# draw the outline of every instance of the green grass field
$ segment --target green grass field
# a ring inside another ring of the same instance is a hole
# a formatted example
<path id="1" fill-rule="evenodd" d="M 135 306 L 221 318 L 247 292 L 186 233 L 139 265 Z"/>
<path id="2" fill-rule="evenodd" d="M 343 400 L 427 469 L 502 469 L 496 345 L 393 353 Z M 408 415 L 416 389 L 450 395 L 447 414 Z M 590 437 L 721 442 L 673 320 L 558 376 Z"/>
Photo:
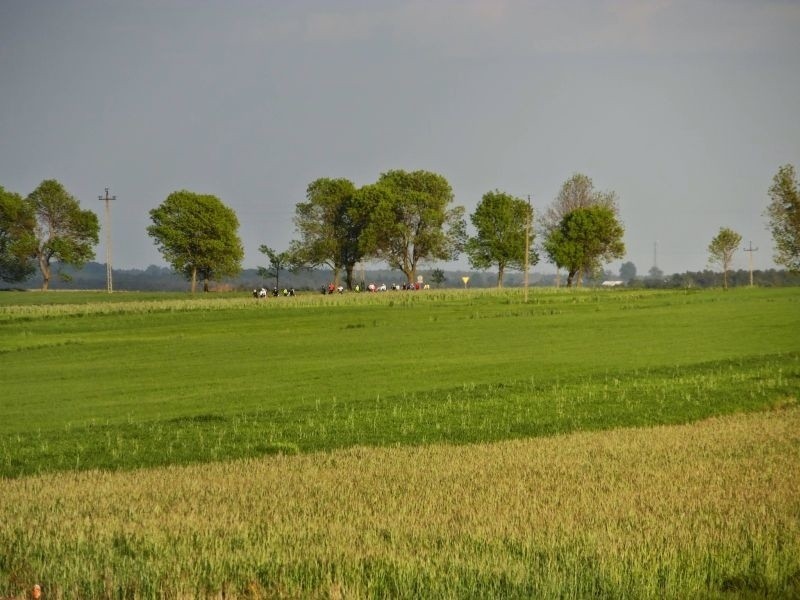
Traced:
<path id="1" fill-rule="evenodd" d="M 330 531 L 308 531 L 296 521 L 298 539 L 292 539 L 291 514 L 278 541 L 262 521 L 202 526 L 200 517 L 183 534 L 168 505 L 156 508 L 171 515 L 166 539 L 156 529 L 130 530 L 102 510 L 96 519 L 120 535 L 98 534 L 98 549 L 87 550 L 80 537 L 61 544 L 59 534 L 85 508 L 71 508 L 41 541 L 24 525 L 48 520 L 30 490 L 47 489 L 45 508 L 63 505 L 64 476 L 86 494 L 97 476 L 112 496 L 150 477 L 216 481 L 220 472 L 277 468 L 288 461 L 308 477 L 351 447 L 383 447 L 388 461 L 404 446 L 449 455 L 463 445 L 465 464 L 447 463 L 455 472 L 495 451 L 496 444 L 550 437 L 567 454 L 573 435 L 592 435 L 598 471 L 625 478 L 604 460 L 626 428 L 645 432 L 730 414 L 735 425 L 749 413 L 771 412 L 770 428 L 797 417 L 797 392 L 800 387 L 800 289 L 680 291 L 533 290 L 526 305 L 519 291 L 439 291 L 336 296 L 313 295 L 257 301 L 241 295 L 186 296 L 177 294 L 0 292 L 0 474 L 18 501 L 0 504 L 0 595 L 18 595 L 31 578 L 47 580 L 58 597 L 190 597 L 225 592 L 227 597 L 543 596 L 565 584 L 568 596 L 665 596 L 785 593 L 800 590 L 798 539 L 762 549 L 765 539 L 798 530 L 798 505 L 790 493 L 769 505 L 774 518 L 763 532 L 744 514 L 740 531 L 719 538 L 721 556 L 714 556 L 713 529 L 707 522 L 709 544 L 675 549 L 664 530 L 664 558 L 654 548 L 637 559 L 635 535 L 604 558 L 604 534 L 565 529 L 540 539 L 520 520 L 542 518 L 506 511 L 492 530 L 439 526 L 439 542 L 454 552 L 445 563 L 414 558 L 417 537 L 423 557 L 433 540 L 389 520 L 373 530 L 381 550 L 361 555 L 330 540 L 319 546 Z M 215 531 L 223 538 L 211 557 L 201 550 L 197 559 L 214 565 L 204 574 L 179 565 L 191 555 L 168 552 L 170 535 L 191 547 L 184 534 L 204 540 Z M 732 473 L 740 459 L 743 481 L 757 498 L 786 481 L 751 483 L 749 455 L 766 426 L 749 424 L 740 454 L 727 459 Z M 759 461 L 800 469 L 797 437 L 782 438 Z M 254 508 L 228 480 L 220 484 L 238 515 Z M 251 543 L 256 530 L 272 541 L 253 555 L 233 549 Z M 711 440 L 697 454 L 712 463 L 722 450 Z M 643 574 L 663 558 L 663 585 Z M 606 489 L 588 473 L 570 484 Z M 621 574 L 625 564 L 642 576 L 642 588 Z M 730 507 L 698 516 L 721 524 Z M 153 510 L 152 499 L 128 507 L 131 514 Z M 306 556 L 282 553 L 283 542 L 305 548 Z M 86 481 L 74 473 L 97 469 L 130 473 L 87 475 Z M 300 508 L 307 489 L 300 483 L 292 491 Z M 316 504 L 304 510 L 315 518 L 329 508 Z M 742 563 L 736 552 L 748 549 L 756 563 Z M 480 562 L 481 550 L 508 560 Z M 570 560 L 579 572 L 569 588 Z M 403 490 L 411 504 L 419 489 Z M 662 446 L 640 451 L 662 455 Z M 460 502 L 462 480 L 452 491 Z M 164 578 L 178 570 L 174 586 Z"/>
<path id="2" fill-rule="evenodd" d="M 624 426 L 685 422 L 711 415 L 762 408 L 793 394 L 800 368 L 800 293 L 789 289 L 727 293 L 644 292 L 535 292 L 524 305 L 518 292 L 444 292 L 270 299 L 259 303 L 247 298 L 154 298 L 153 294 L 0 294 L 0 351 L 2 387 L 0 475 L 12 476 L 57 470 L 134 467 L 255 456 L 271 452 L 323 450 L 354 445 L 422 444 L 437 441 L 468 443 Z"/>

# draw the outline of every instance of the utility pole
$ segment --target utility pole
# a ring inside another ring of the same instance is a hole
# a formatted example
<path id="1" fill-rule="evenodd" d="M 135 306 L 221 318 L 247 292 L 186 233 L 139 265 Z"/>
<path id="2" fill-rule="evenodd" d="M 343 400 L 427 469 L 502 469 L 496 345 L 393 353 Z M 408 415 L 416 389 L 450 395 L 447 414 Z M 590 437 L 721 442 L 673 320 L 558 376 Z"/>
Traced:
<path id="1" fill-rule="evenodd" d="M 106 268 L 107 290 L 108 294 L 113 292 L 112 273 L 112 266 L 111 259 L 112 255 L 111 248 L 111 232 L 110 209 L 110 200 L 116 200 L 116 196 L 109 197 L 109 189 L 105 187 L 105 196 L 99 196 L 98 199 L 105 202 L 105 216 L 106 238 Z"/>
<path id="2" fill-rule="evenodd" d="M 524 272 L 524 303 L 527 303 L 528 299 L 529 273 L 529 253 L 530 239 L 531 217 L 531 197 L 529 193 L 527 196 L 528 204 L 528 210 L 526 214 L 525 239 L 525 249 Z"/>
<path id="3" fill-rule="evenodd" d="M 751 240 L 749 243 L 749 248 L 744 249 L 745 252 L 749 252 L 749 285 L 752 289 L 753 285 L 753 252 L 758 251 L 758 248 L 753 248 Z"/>
<path id="4" fill-rule="evenodd" d="M 658 243 L 657 239 L 654 243 L 654 252 L 653 265 L 656 270 L 658 267 L 657 255 L 658 253 Z"/>

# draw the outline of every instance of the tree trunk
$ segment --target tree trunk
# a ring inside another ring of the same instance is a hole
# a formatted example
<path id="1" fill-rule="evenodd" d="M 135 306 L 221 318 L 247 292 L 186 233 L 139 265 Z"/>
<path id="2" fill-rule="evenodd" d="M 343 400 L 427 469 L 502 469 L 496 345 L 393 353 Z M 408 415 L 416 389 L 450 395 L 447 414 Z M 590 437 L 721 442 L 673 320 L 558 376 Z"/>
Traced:
<path id="1" fill-rule="evenodd" d="M 196 267 L 192 267 L 191 288 L 191 293 L 194 294 L 196 290 L 197 276 L 197 271 Z"/>
<path id="2" fill-rule="evenodd" d="M 346 286 L 348 290 L 353 290 L 353 275 L 354 265 L 346 265 L 345 270 L 345 274 Z"/>
<path id="3" fill-rule="evenodd" d="M 577 271 L 575 270 L 570 270 L 569 272 L 568 270 L 567 287 L 571 289 L 573 282 L 573 280 Z"/>
<path id="4" fill-rule="evenodd" d="M 503 286 L 504 268 L 502 266 L 498 266 L 498 270 L 497 287 L 498 289 L 503 288 Z"/>
<path id="5" fill-rule="evenodd" d="M 333 283 L 334 287 L 338 287 L 339 284 L 340 268 L 341 267 L 337 266 L 332 269 L 333 273 Z"/>
<path id="6" fill-rule="evenodd" d="M 39 264 L 43 279 L 42 286 L 42 291 L 48 291 L 49 287 L 49 283 L 51 278 L 51 269 L 49 264 L 44 257 L 39 257 Z"/>
<path id="7" fill-rule="evenodd" d="M 203 281 L 203 289 L 204 293 L 205 293 L 209 292 L 209 288 L 208 281 L 209 281 L 207 277 L 205 277 Z"/>

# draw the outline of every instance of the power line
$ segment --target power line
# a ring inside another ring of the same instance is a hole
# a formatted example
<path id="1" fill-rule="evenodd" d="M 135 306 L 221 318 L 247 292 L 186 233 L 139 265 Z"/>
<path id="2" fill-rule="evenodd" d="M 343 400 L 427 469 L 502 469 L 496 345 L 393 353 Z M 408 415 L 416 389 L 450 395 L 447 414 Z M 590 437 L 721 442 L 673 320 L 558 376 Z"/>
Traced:
<path id="1" fill-rule="evenodd" d="M 110 200 L 116 200 L 116 196 L 109 197 L 109 189 L 105 187 L 105 196 L 99 196 L 98 199 L 105 202 L 105 216 L 106 238 L 106 270 L 107 290 L 108 294 L 113 292 L 112 273 L 112 266 L 111 259 L 112 255 L 111 248 L 111 232 L 110 209 Z"/>

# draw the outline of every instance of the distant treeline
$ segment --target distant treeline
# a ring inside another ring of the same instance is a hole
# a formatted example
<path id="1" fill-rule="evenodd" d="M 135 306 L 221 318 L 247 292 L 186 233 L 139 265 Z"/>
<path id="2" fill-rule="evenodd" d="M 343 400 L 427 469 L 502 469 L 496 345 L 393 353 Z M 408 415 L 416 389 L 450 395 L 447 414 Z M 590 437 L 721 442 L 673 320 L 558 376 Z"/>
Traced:
<path id="1" fill-rule="evenodd" d="M 331 271 L 326 269 L 304 270 L 296 273 L 281 271 L 277 284 L 274 277 L 266 278 L 259 275 L 257 269 L 244 269 L 238 277 L 216 283 L 212 289 L 220 291 L 250 291 L 255 288 L 291 287 L 297 290 L 318 290 L 331 283 Z M 151 265 L 145 269 L 114 269 L 113 274 L 113 289 L 121 291 L 189 291 L 189 281 L 168 267 Z M 625 283 L 628 287 L 649 288 L 699 288 L 718 287 L 722 285 L 722 273 L 705 270 L 657 277 L 637 277 Z M 90 261 L 80 270 L 65 266 L 61 272 L 69 279 L 53 278 L 50 288 L 66 290 L 106 289 L 106 269 L 105 264 Z M 468 276 L 470 288 L 496 287 L 497 275 L 493 271 L 443 271 L 444 281 L 438 284 L 433 270 L 421 271 L 424 282 L 434 287 L 463 287 L 462 277 Z M 753 271 L 754 286 L 767 287 L 800 286 L 800 274 L 782 270 L 770 269 Z M 387 269 L 375 269 L 354 273 L 358 284 L 401 284 L 406 280 L 402 273 Z M 564 275 L 559 279 L 553 274 L 532 273 L 529 278 L 531 286 L 554 286 L 565 283 Z M 730 271 L 728 275 L 729 287 L 744 287 L 749 285 L 750 275 L 748 270 Z M 41 275 L 36 275 L 19 284 L 0 284 L 0 289 L 37 289 L 41 287 Z M 620 280 L 619 276 L 607 271 L 601 276 L 583 281 L 586 287 L 596 286 L 607 280 Z M 504 283 L 506 287 L 518 287 L 523 285 L 522 273 L 507 273 Z"/>
<path id="2" fill-rule="evenodd" d="M 330 269 L 303 269 L 297 272 L 281 271 L 277 283 L 274 277 L 262 277 L 256 268 L 242 270 L 239 276 L 212 283 L 210 289 L 220 291 L 250 291 L 255 288 L 267 287 L 293 288 L 297 290 L 319 290 L 333 281 Z M 113 269 L 113 289 L 121 291 L 189 291 L 190 283 L 182 275 L 167 267 L 151 265 L 145 269 Z M 73 290 L 106 289 L 106 268 L 104 263 L 89 262 L 80 270 L 64 265 L 60 273 L 67 276 L 67 281 L 55 276 L 50 285 L 51 289 Z M 463 287 L 462 276 L 469 276 L 469 287 L 492 287 L 496 285 L 496 272 L 443 271 L 444 281 L 440 284 L 434 283 L 433 271 L 419 271 L 424 281 L 434 287 Z M 369 269 L 362 274 L 359 270 L 354 275 L 355 282 L 363 286 L 370 283 L 391 285 L 404 283 L 406 278 L 400 271 L 386 269 Z M 0 288 L 40 289 L 42 280 L 38 274 L 19 284 L 5 284 L 0 281 Z M 509 286 L 521 285 L 522 275 L 512 274 L 507 279 Z M 532 284 L 542 280 L 545 276 L 532 274 L 530 278 Z M 554 275 L 549 278 L 554 282 Z"/>
<path id="3" fill-rule="evenodd" d="M 675 274 L 656 279 L 650 278 L 636 279 L 629 285 L 650 288 L 685 288 L 692 287 L 705 288 L 722 286 L 722 274 L 709 270 L 694 272 L 687 272 L 680 274 Z M 792 273 L 786 270 L 769 269 L 769 270 L 753 270 L 753 285 L 760 287 L 772 287 L 795 286 L 800 285 L 800 273 Z M 728 287 L 745 287 L 750 285 L 750 272 L 746 270 L 728 271 Z"/>

